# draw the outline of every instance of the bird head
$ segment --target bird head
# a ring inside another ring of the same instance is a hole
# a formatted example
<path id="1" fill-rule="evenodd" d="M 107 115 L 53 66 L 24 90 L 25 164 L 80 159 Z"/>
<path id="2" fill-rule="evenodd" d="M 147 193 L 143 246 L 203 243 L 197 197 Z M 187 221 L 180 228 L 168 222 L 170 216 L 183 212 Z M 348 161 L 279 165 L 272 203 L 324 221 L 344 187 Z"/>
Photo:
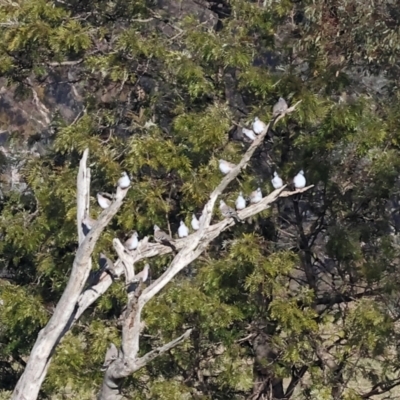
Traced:
<path id="1" fill-rule="evenodd" d="M 273 177 L 278 177 L 278 173 L 275 171 L 273 175 L 275 176 Z"/>
<path id="2" fill-rule="evenodd" d="M 155 224 L 154 226 L 154 230 L 155 232 L 160 230 L 159 226 Z"/>
<path id="3" fill-rule="evenodd" d="M 301 171 L 300 169 L 299 174 L 304 175 L 304 171 L 302 169 Z"/>
<path id="4" fill-rule="evenodd" d="M 224 204 L 226 203 L 222 200 L 220 200 L 220 206 L 226 205 Z"/>
<path id="5" fill-rule="evenodd" d="M 255 117 L 254 120 L 255 122 L 259 121 L 259 117 Z"/>

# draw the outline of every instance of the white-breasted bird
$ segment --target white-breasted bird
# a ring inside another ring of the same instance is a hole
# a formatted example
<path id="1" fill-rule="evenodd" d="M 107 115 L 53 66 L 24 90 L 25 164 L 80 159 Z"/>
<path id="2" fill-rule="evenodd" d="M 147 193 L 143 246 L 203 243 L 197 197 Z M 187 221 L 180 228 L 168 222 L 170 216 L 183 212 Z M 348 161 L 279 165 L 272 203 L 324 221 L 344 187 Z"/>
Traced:
<path id="1" fill-rule="evenodd" d="M 258 188 L 250 194 L 249 199 L 251 204 L 255 204 L 260 202 L 261 201 L 263 197 L 262 195 L 261 188 Z"/>
<path id="2" fill-rule="evenodd" d="M 242 192 L 240 192 L 235 202 L 236 211 L 237 210 L 241 210 L 245 208 L 246 208 L 246 201 L 243 196 Z"/>
<path id="3" fill-rule="evenodd" d="M 96 220 L 92 218 L 88 215 L 82 220 L 82 222 L 86 229 L 86 232 L 84 232 L 85 235 L 90 231 L 97 222 Z"/>
<path id="4" fill-rule="evenodd" d="M 272 186 L 273 184 L 274 189 L 279 189 L 283 186 L 283 182 L 281 178 L 279 176 L 277 172 L 275 170 L 273 179 L 271 180 Z"/>
<path id="5" fill-rule="evenodd" d="M 106 193 L 102 192 L 101 192 L 97 194 L 97 199 L 98 203 L 101 208 L 106 209 L 110 206 L 112 202 L 111 200 L 112 196 Z"/>
<path id="6" fill-rule="evenodd" d="M 171 243 L 173 241 L 170 235 L 169 235 L 158 227 L 157 225 L 154 225 L 154 239 L 158 242 L 171 247 L 175 252 L 176 250 L 175 246 Z"/>
<path id="7" fill-rule="evenodd" d="M 303 170 L 302 170 L 294 177 L 293 182 L 295 188 L 298 189 L 304 188 L 306 185 L 306 181 Z"/>
<path id="8" fill-rule="evenodd" d="M 189 230 L 187 226 L 185 225 L 184 221 L 181 220 L 180 223 L 180 225 L 178 229 L 178 234 L 179 238 L 187 237 L 189 234 Z"/>
<path id="9" fill-rule="evenodd" d="M 139 242 L 138 237 L 138 233 L 135 231 L 133 231 L 131 237 L 126 240 L 124 244 L 124 245 L 127 249 L 131 251 L 136 249 L 138 246 Z"/>
<path id="10" fill-rule="evenodd" d="M 236 167 L 236 165 L 232 163 L 222 159 L 220 159 L 219 162 L 219 168 L 221 172 L 225 175 L 229 173 L 232 169 Z"/>
<path id="11" fill-rule="evenodd" d="M 273 107 L 273 117 L 275 117 L 283 113 L 288 109 L 288 105 L 286 101 L 281 96 L 278 101 Z"/>
<path id="12" fill-rule="evenodd" d="M 257 133 L 257 135 L 263 132 L 266 128 L 267 127 L 266 124 L 257 117 L 255 117 L 254 120 L 252 127 L 253 130 L 256 135 Z"/>
<path id="13" fill-rule="evenodd" d="M 251 140 L 255 140 L 256 137 L 254 132 L 253 131 L 253 130 L 245 128 L 242 128 L 242 133 L 246 136 Z"/>
<path id="14" fill-rule="evenodd" d="M 236 211 L 236 210 L 229 206 L 222 200 L 220 200 L 220 204 L 219 208 L 221 213 L 224 217 L 229 218 L 231 217 L 235 219 L 240 222 L 243 222 L 238 215 Z"/>
<path id="15" fill-rule="evenodd" d="M 118 181 L 118 185 L 121 189 L 125 189 L 129 187 L 131 182 L 129 177 L 127 173 L 125 171 L 121 173 L 121 179 L 120 177 Z"/>
<path id="16" fill-rule="evenodd" d="M 200 224 L 198 219 L 197 218 L 195 214 L 192 215 L 191 225 L 193 229 L 194 230 L 196 231 L 200 228 Z"/>

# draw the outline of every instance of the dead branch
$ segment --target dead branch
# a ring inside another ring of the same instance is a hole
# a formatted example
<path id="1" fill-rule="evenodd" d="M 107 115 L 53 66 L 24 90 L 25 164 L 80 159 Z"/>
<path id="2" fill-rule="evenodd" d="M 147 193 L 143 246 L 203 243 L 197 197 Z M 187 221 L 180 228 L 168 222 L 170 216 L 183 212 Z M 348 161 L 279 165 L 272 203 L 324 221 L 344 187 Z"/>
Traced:
<path id="1" fill-rule="evenodd" d="M 136 365 L 137 369 L 139 369 L 146 365 L 160 355 L 166 352 L 175 347 L 190 336 L 192 329 L 188 329 L 184 334 L 163 346 L 159 348 L 153 350 L 148 353 L 144 356 L 138 359 Z"/>
<path id="2" fill-rule="evenodd" d="M 80 59 L 73 61 L 49 62 L 43 64 L 43 65 L 54 66 L 52 67 L 63 66 L 72 66 L 77 65 L 83 62 L 83 59 Z"/>
<path id="3" fill-rule="evenodd" d="M 167 254 L 172 252 L 171 248 L 161 244 L 148 242 L 148 236 L 139 242 L 137 250 L 131 253 L 127 252 L 126 250 L 118 239 L 114 239 L 113 244 L 120 258 L 121 263 L 117 262 L 115 265 L 116 271 L 120 276 L 125 272 L 122 263 L 135 264 L 141 260 Z M 295 191 L 286 191 L 284 187 L 273 192 L 258 203 L 248 207 L 238 213 L 241 219 L 245 219 L 257 214 L 269 208 L 272 203 L 281 197 L 286 197 L 305 192 L 312 188 L 313 184 L 309 186 Z M 82 313 L 102 295 L 106 292 L 113 282 L 111 277 L 105 273 L 104 276 L 96 285 L 85 290 L 78 302 L 78 309 L 74 320 L 78 320 Z M 225 219 L 217 223 L 208 227 L 205 236 L 210 238 L 210 241 L 217 237 L 223 231 L 235 224 L 234 219 Z M 180 250 L 193 240 L 195 233 L 185 238 L 174 241 L 177 250 Z M 123 257 L 120 256 L 122 250 Z"/>
<path id="4" fill-rule="evenodd" d="M 55 348 L 65 334 L 84 311 L 91 304 L 106 291 L 112 282 L 111 276 L 104 271 L 95 284 L 84 291 L 91 268 L 91 256 L 101 233 L 120 208 L 127 191 L 118 187 L 115 199 L 108 208 L 104 210 L 90 231 L 84 236 L 82 222 L 89 214 L 90 170 L 86 167 L 88 152 L 85 150 L 80 165 L 77 186 L 77 215 L 79 246 L 75 258 L 69 282 L 48 324 L 39 334 L 26 368 L 14 391 L 12 400 L 35 400 L 45 376 Z M 200 227 L 198 231 L 186 238 L 175 241 L 178 253 L 166 271 L 148 287 L 141 281 L 135 291 L 128 291 L 128 304 L 122 328 L 122 351 L 108 364 L 99 398 L 105 400 L 120 398 L 119 385 L 121 380 L 144 366 L 157 356 L 177 345 L 190 335 L 190 330 L 175 340 L 138 358 L 141 323 L 141 313 L 146 303 L 171 281 L 175 275 L 200 256 L 209 245 L 220 233 L 236 223 L 231 217 L 210 226 L 216 199 L 247 165 L 257 147 L 262 143 L 271 126 L 288 113 L 293 112 L 299 102 L 267 125 L 266 129 L 259 135 L 246 152 L 238 165 L 226 176 L 211 194 L 200 219 Z M 113 243 L 119 258 L 114 265 L 114 273 L 118 276 L 124 273 L 128 285 L 135 280 L 134 264 L 143 259 L 153 257 L 171 252 L 171 248 L 157 243 L 149 243 L 148 238 L 144 238 L 134 252 L 128 252 L 117 238 Z M 259 203 L 246 208 L 239 213 L 240 219 L 245 219 L 266 209 L 280 197 L 285 197 L 306 191 L 313 186 L 292 192 L 285 191 L 285 187 L 272 192 Z"/>
<path id="5" fill-rule="evenodd" d="M 223 193 L 223 192 L 229 184 L 231 182 L 237 177 L 241 170 L 247 166 L 247 164 L 256 150 L 264 140 L 271 127 L 277 123 L 281 119 L 286 115 L 294 111 L 301 100 L 300 100 L 291 107 L 287 109 L 285 113 L 280 115 L 268 124 L 262 133 L 253 141 L 251 145 L 246 152 L 237 166 L 225 176 L 221 182 L 214 191 L 210 194 L 210 199 L 204 208 L 203 213 L 200 219 L 200 228 L 198 232 L 199 236 L 203 232 L 203 228 L 209 226 L 210 222 L 211 222 L 212 212 L 213 209 L 218 196 Z"/>
<path id="6" fill-rule="evenodd" d="M 150 22 L 155 19 L 151 17 L 150 18 L 144 19 L 131 19 L 130 22 L 136 22 L 143 23 Z"/>
<path id="7" fill-rule="evenodd" d="M 78 236 L 81 241 L 74 260 L 70 277 L 66 287 L 49 322 L 40 332 L 30 355 L 27 365 L 14 390 L 11 400 L 36 400 L 41 386 L 46 375 L 54 350 L 65 334 L 70 328 L 73 322 L 77 304 L 90 273 L 91 267 L 91 256 L 98 239 L 104 229 L 118 211 L 128 190 L 117 191 L 115 201 L 105 210 L 101 214 L 96 224 L 82 241 L 81 224 L 78 228 Z M 86 166 L 88 151 L 86 150 L 83 155 L 78 174 L 77 193 L 78 224 L 82 222 L 82 215 L 88 206 L 88 191 L 90 176 Z"/>
<path id="8" fill-rule="evenodd" d="M 89 206 L 90 186 L 90 168 L 86 168 L 87 162 L 88 153 L 88 149 L 86 149 L 83 154 L 82 158 L 80 162 L 79 172 L 77 178 L 77 218 L 78 240 L 79 245 L 84 241 L 85 235 L 83 229 L 83 221 L 86 215 L 89 215 Z"/>
<path id="9" fill-rule="evenodd" d="M 134 267 L 134 260 L 133 258 L 121 243 L 118 239 L 114 239 L 113 242 L 114 247 L 121 261 L 124 268 L 126 283 L 128 285 L 133 282 L 135 274 Z"/>
<path id="10" fill-rule="evenodd" d="M 205 206 L 200 221 L 200 227 L 198 231 L 186 238 L 173 242 L 179 251 L 166 271 L 148 287 L 141 292 L 143 285 L 135 292 L 134 296 L 128 294 L 128 304 L 125 321 L 123 322 L 122 337 L 122 349 L 121 356 L 107 369 L 99 397 L 100 400 L 118 399 L 119 393 L 118 382 L 138 370 L 138 360 L 141 314 L 144 306 L 151 299 L 163 288 L 183 269 L 200 256 L 214 238 L 219 236 L 222 231 L 236 223 L 232 218 L 228 218 L 214 225 L 210 226 L 216 199 L 237 176 L 247 164 L 256 149 L 263 141 L 270 127 L 286 114 L 282 114 L 273 121 L 269 123 L 265 129 L 257 138 L 248 149 L 240 162 L 231 172 L 226 175 L 218 186 L 210 195 L 210 199 Z M 172 249 L 165 250 L 166 246 L 151 244 L 146 240 L 144 245 L 139 244 L 138 248 L 131 254 L 125 253 L 119 244 L 117 239 L 114 239 L 114 246 L 124 260 L 125 270 L 141 259 L 161 254 L 161 250 L 169 253 Z M 267 209 L 283 192 L 285 197 L 289 196 L 284 187 L 274 191 L 258 203 L 241 211 L 239 217 L 243 219 Z M 146 365 L 143 360 L 151 361 L 154 353 L 151 352 L 141 358 L 140 368 Z M 311 188 L 307 187 L 299 191 L 291 192 L 291 194 L 299 193 Z M 292 112 L 297 104 L 289 109 L 286 113 Z M 153 246 L 160 246 L 157 252 Z"/>

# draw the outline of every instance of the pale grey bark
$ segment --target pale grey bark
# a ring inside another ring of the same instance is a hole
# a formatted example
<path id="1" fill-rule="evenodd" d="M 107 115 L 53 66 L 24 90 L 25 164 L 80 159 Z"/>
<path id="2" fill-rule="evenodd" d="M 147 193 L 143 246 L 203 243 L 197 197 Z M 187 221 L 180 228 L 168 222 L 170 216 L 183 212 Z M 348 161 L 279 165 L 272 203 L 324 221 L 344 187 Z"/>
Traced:
<path id="1" fill-rule="evenodd" d="M 142 284 L 133 292 L 128 293 L 128 303 L 122 329 L 122 350 L 117 360 L 111 363 L 105 374 L 98 400 L 120 400 L 119 386 L 122 380 L 143 367 L 154 358 L 151 354 L 157 355 L 162 353 L 162 348 L 156 352 L 151 352 L 141 358 L 138 357 L 140 345 L 141 313 L 147 302 L 151 299 L 172 280 L 174 276 L 199 257 L 208 246 L 212 240 L 219 236 L 222 231 L 235 224 L 234 218 L 227 218 L 216 224 L 210 225 L 216 200 L 247 164 L 258 146 L 262 143 L 269 130 L 270 123 L 251 145 L 238 165 L 226 175 L 218 186 L 211 194 L 209 200 L 203 209 L 199 230 L 187 237 L 173 242 L 178 252 L 168 268 L 161 276 L 144 290 Z M 157 255 L 154 246 L 145 238 L 139 245 L 136 251 L 128 253 L 118 239 L 114 239 L 113 243 L 125 270 L 126 284 L 127 288 L 134 279 L 134 264 L 141 259 Z M 308 190 L 312 186 L 293 192 L 286 192 L 285 186 L 274 191 L 258 203 L 246 208 L 239 213 L 240 219 L 244 219 L 266 209 L 281 196 L 285 197 Z M 178 344 L 185 339 L 184 335 L 163 347 L 169 349 Z M 292 106 L 287 112 L 292 112 L 296 106 Z M 285 115 L 283 114 L 274 120 L 274 123 Z M 163 245 L 162 249 L 168 248 L 168 253 L 172 250 L 168 247 Z"/>
<path id="2" fill-rule="evenodd" d="M 149 243 L 147 237 L 141 240 L 136 250 L 129 253 L 117 238 L 112 241 L 119 258 L 114 264 L 114 273 L 118 276 L 125 274 L 128 302 L 122 325 L 122 348 L 111 361 L 108 355 L 106 362 L 107 368 L 99 395 L 99 400 L 116 400 L 121 398 L 120 387 L 122 380 L 146 365 L 159 355 L 178 345 L 190 335 L 191 331 L 186 331 L 183 335 L 161 347 L 139 358 L 139 342 L 141 327 L 141 313 L 145 305 L 183 269 L 200 256 L 212 240 L 219 236 L 224 230 L 234 225 L 235 221 L 230 217 L 210 226 L 216 200 L 247 164 L 258 146 L 263 142 L 271 124 L 276 122 L 287 114 L 295 110 L 297 103 L 267 126 L 251 145 L 238 165 L 224 177 L 219 185 L 211 194 L 201 216 L 199 230 L 188 237 L 173 241 L 178 252 L 166 272 L 147 287 L 141 281 L 134 291 L 130 291 L 131 283 L 136 282 L 134 265 L 142 259 L 154 257 L 172 252 L 171 248 L 157 243 Z M 124 190 L 117 188 L 115 199 L 109 208 L 103 211 L 94 227 L 84 236 L 82 221 L 89 213 L 90 171 L 86 166 L 89 150 L 85 150 L 80 165 L 77 186 L 77 220 L 79 245 L 68 284 L 48 324 L 41 331 L 33 348 L 25 370 L 17 384 L 11 400 L 35 400 L 45 377 L 54 351 L 58 343 L 87 308 L 103 294 L 112 283 L 112 277 L 104 271 L 93 285 L 84 290 L 91 268 L 91 256 L 96 243 L 101 233 L 119 209 L 128 189 Z M 245 219 L 266 209 L 280 197 L 285 197 L 308 190 L 313 186 L 290 192 L 282 188 L 274 191 L 258 203 L 248 207 L 238 213 L 241 219 Z"/>
<path id="3" fill-rule="evenodd" d="M 25 369 L 16 386 L 12 395 L 12 400 L 35 400 L 45 377 L 55 348 L 73 323 L 77 304 L 89 275 L 91 268 L 91 257 L 96 243 L 104 229 L 121 206 L 127 191 L 117 191 L 117 197 L 110 207 L 102 212 L 95 227 L 83 238 L 82 221 L 85 210 L 88 210 L 88 188 L 90 184 L 90 173 L 86 166 L 88 154 L 88 150 L 84 151 L 78 174 L 77 197 L 77 211 L 78 235 L 80 244 L 73 263 L 71 274 L 67 286 L 48 323 L 40 332 L 31 353 Z"/>

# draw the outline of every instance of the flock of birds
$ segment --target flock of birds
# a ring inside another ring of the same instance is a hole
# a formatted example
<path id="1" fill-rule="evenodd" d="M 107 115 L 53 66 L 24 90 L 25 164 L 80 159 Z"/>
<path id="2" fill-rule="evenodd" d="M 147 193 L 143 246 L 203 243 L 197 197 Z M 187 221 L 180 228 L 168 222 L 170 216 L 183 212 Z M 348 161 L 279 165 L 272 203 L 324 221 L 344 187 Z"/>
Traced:
<path id="1" fill-rule="evenodd" d="M 236 211 L 243 210 L 246 206 L 246 201 L 250 201 L 250 204 L 255 204 L 260 202 L 263 198 L 262 192 L 260 186 L 256 190 L 251 193 L 249 197 L 245 198 L 242 192 L 240 192 L 235 202 L 235 206 L 236 210 L 229 206 L 222 200 L 220 200 L 220 210 L 222 215 L 226 217 L 233 217 L 238 221 L 242 222 L 239 217 Z M 293 178 L 293 185 L 295 189 L 303 189 L 306 185 L 306 179 L 304 175 L 304 171 L 300 170 L 298 174 Z M 234 169 L 236 165 L 225 160 L 219 159 L 219 168 L 221 172 L 225 175 Z M 283 187 L 283 181 L 280 177 L 278 173 L 275 171 L 271 180 L 272 185 L 275 189 L 279 189 Z"/>
<path id="2" fill-rule="evenodd" d="M 263 198 L 261 188 L 258 188 L 245 198 L 242 192 L 240 192 L 235 202 L 235 209 L 229 206 L 221 199 L 219 208 L 222 215 L 227 218 L 233 218 L 239 222 L 243 222 L 236 212 L 245 209 L 248 200 L 250 204 L 258 204 Z M 267 129 L 267 125 L 256 116 L 252 125 L 252 129 L 242 128 L 244 133 L 249 139 L 253 140 L 260 134 Z M 154 237 L 155 241 L 169 246 L 176 251 L 171 235 L 160 229 L 158 225 L 154 225 Z M 99 206 L 103 209 L 107 209 L 112 204 L 113 196 L 107 193 L 101 192 L 97 194 L 97 199 Z M 130 236 L 124 243 L 125 248 L 130 251 L 136 250 L 139 244 L 139 237 L 137 232 L 133 231 Z M 276 117 L 288 110 L 288 104 L 281 96 L 273 108 L 273 117 Z M 293 178 L 293 184 L 295 189 L 300 189 L 306 187 L 306 181 L 303 169 Z M 225 175 L 229 173 L 237 166 L 232 163 L 220 158 L 219 163 L 219 170 Z M 122 172 L 121 176 L 118 181 L 118 187 L 124 190 L 130 186 L 131 182 L 127 172 Z M 283 187 L 283 181 L 275 170 L 271 182 L 274 189 L 279 189 Z M 189 236 L 189 229 L 182 219 L 178 231 L 178 237 L 183 238 Z M 97 221 L 87 215 L 83 220 L 83 224 L 88 232 L 91 230 Z M 192 230 L 197 231 L 200 227 L 200 222 L 194 213 L 191 222 Z M 145 281 L 148 276 L 148 264 L 144 267 L 142 279 Z"/>
<path id="3" fill-rule="evenodd" d="M 236 212 L 245 209 L 248 200 L 250 204 L 257 204 L 263 199 L 263 195 L 260 186 L 246 198 L 241 191 L 235 202 L 235 209 L 229 206 L 221 199 L 219 208 L 222 215 L 227 218 L 233 218 L 240 222 L 243 222 Z M 158 225 L 154 225 L 154 237 L 157 242 L 167 244 L 174 247 L 171 243 L 172 239 L 170 235 L 161 229 Z M 99 205 L 102 209 L 106 209 L 112 204 L 112 196 L 106 193 L 101 192 L 97 194 L 97 200 Z M 133 231 L 132 235 L 125 241 L 124 246 L 130 251 L 136 250 L 139 244 L 139 239 L 137 231 Z M 300 189 L 306 187 L 306 181 L 303 169 L 294 177 L 293 182 L 295 189 Z M 219 160 L 220 171 L 225 175 L 229 173 L 236 165 L 224 160 Z M 130 185 L 130 180 L 126 172 L 123 172 L 121 177 L 118 181 L 118 186 L 122 189 L 127 189 Z M 178 231 L 178 237 L 183 238 L 189 236 L 189 229 L 182 219 Z M 283 181 L 275 170 L 274 176 L 271 182 L 274 189 L 279 189 L 283 187 Z M 91 230 L 97 221 L 88 216 L 82 221 L 88 230 Z M 191 227 L 196 232 L 200 227 L 200 223 L 195 214 L 192 214 Z"/>
<path id="4" fill-rule="evenodd" d="M 256 139 L 256 135 L 260 134 L 267 129 L 267 125 L 256 116 L 252 124 L 252 129 L 242 128 L 242 133 L 248 138 L 252 141 Z M 288 105 L 285 99 L 280 97 L 277 103 L 273 107 L 273 118 L 274 118 L 284 113 L 288 110 Z"/>
<path id="5" fill-rule="evenodd" d="M 222 159 L 219 159 L 219 169 L 225 176 L 238 166 L 237 165 Z M 303 170 L 300 170 L 298 174 L 293 178 L 293 184 L 295 189 L 300 189 L 306 187 L 306 181 Z M 275 170 L 271 182 L 274 188 L 275 189 L 280 189 L 283 185 L 283 181 Z M 256 191 L 250 196 L 256 196 Z M 260 191 L 260 188 L 256 189 Z"/>
<path id="6" fill-rule="evenodd" d="M 232 217 L 241 222 L 237 212 L 246 208 L 246 200 L 250 200 L 250 204 L 255 204 L 261 201 L 263 197 L 262 195 L 261 188 L 257 188 L 247 199 L 244 198 L 242 192 L 240 192 L 235 202 L 235 206 L 236 210 L 229 206 L 222 200 L 220 202 L 220 210 L 222 215 L 226 217 Z M 252 129 L 242 128 L 243 134 L 252 140 L 255 140 L 256 136 L 264 132 L 269 127 L 257 117 L 255 117 L 252 125 Z M 284 98 L 280 97 L 277 103 L 273 107 L 273 119 L 284 113 L 288 110 L 288 104 Z M 300 189 L 306 187 L 306 181 L 303 169 L 293 178 L 293 184 L 295 189 Z M 226 160 L 220 159 L 219 162 L 219 170 L 225 175 L 231 172 L 231 171 L 238 166 Z M 283 185 L 283 181 L 275 170 L 271 183 L 275 189 L 280 189 Z"/>

